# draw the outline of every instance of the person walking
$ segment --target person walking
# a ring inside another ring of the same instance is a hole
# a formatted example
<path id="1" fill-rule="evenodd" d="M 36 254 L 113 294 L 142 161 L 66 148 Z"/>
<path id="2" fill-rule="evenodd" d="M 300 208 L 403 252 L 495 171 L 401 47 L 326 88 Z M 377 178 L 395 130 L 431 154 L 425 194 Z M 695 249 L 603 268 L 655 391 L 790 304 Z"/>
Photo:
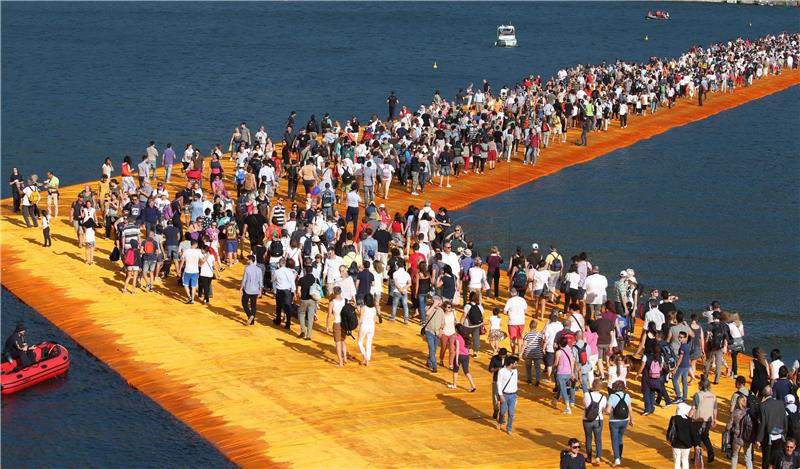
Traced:
<path id="1" fill-rule="evenodd" d="M 672 447 L 673 453 L 674 469 L 689 469 L 689 459 L 690 449 L 696 447 L 700 444 L 700 439 L 696 429 L 688 415 L 692 408 L 687 403 L 680 403 L 677 407 L 675 415 L 670 418 L 666 434 L 668 441 Z"/>
<path id="2" fill-rule="evenodd" d="M 286 320 L 285 329 L 290 329 L 293 306 L 292 300 L 296 290 L 296 283 L 297 273 L 294 268 L 295 266 L 293 259 L 287 259 L 284 265 L 275 271 L 272 278 L 275 291 L 275 298 L 276 306 L 274 324 L 279 326 L 281 323 L 282 313 Z"/>
<path id="3" fill-rule="evenodd" d="M 368 366 L 371 359 L 372 351 L 372 346 L 375 330 L 375 322 L 377 315 L 377 306 L 371 293 L 364 295 L 364 304 L 360 306 L 359 323 L 358 346 L 363 358 L 361 365 Z"/>
<path id="4" fill-rule="evenodd" d="M 731 455 L 731 469 L 738 469 L 739 454 L 743 448 L 744 451 L 744 460 L 746 469 L 752 469 L 753 447 L 753 443 L 745 431 L 752 431 L 752 418 L 748 416 L 747 397 L 743 394 L 738 392 L 734 394 L 732 413 L 725 429 L 730 433 L 731 446 L 732 450 Z M 749 419 L 750 430 L 745 430 L 745 418 Z"/>
<path id="5" fill-rule="evenodd" d="M 299 311 L 299 319 L 301 330 L 299 337 L 301 337 L 305 340 L 311 340 L 319 299 L 319 284 L 317 278 L 313 275 L 313 265 L 307 265 L 304 270 L 304 275 L 297 281 L 298 287 L 295 299 L 300 302 Z"/>
<path id="6" fill-rule="evenodd" d="M 263 288 L 263 274 L 256 264 L 256 257 L 252 254 L 247 257 L 248 261 L 248 265 L 244 270 L 240 286 L 240 292 L 242 296 L 242 306 L 247 318 L 247 325 L 252 325 L 255 323 L 257 299 Z"/>
<path id="7" fill-rule="evenodd" d="M 388 107 L 388 111 L 387 122 L 391 122 L 394 120 L 396 107 L 399 103 L 399 99 L 395 94 L 395 90 L 392 90 L 386 100 Z"/>
<path id="8" fill-rule="evenodd" d="M 440 343 L 440 338 L 444 324 L 444 311 L 442 308 L 442 301 L 441 297 L 433 296 L 433 303 L 430 308 L 430 313 L 426 323 L 424 323 L 422 328 L 428 348 L 428 356 L 426 364 L 429 369 L 436 374 L 437 368 L 436 350 Z"/>
<path id="9" fill-rule="evenodd" d="M 511 354 L 515 355 L 518 351 L 522 352 L 523 340 L 523 335 L 526 315 L 528 308 L 526 301 L 523 297 L 524 291 L 518 291 L 514 290 L 511 297 L 507 300 L 503 311 L 509 316 L 508 326 L 509 336 L 511 343 Z"/>
<path id="10" fill-rule="evenodd" d="M 710 389 L 711 384 L 706 377 L 702 377 L 699 383 L 699 390 L 694 396 L 692 402 L 692 409 L 690 415 L 693 421 L 694 426 L 699 435 L 700 441 L 706 448 L 708 456 L 707 459 L 707 464 L 714 462 L 714 448 L 710 440 L 710 430 L 716 426 L 717 418 L 717 398 Z M 698 444 L 696 451 L 701 449 Z"/>
<path id="11" fill-rule="evenodd" d="M 517 363 L 518 359 L 514 356 L 510 356 L 505 359 L 504 366 L 498 371 L 497 384 L 497 395 L 500 402 L 500 411 L 498 416 L 497 425 L 498 430 L 502 430 L 502 421 L 506 421 L 505 432 L 510 435 L 512 432 L 517 398 L 518 382 Z"/>
<path id="12" fill-rule="evenodd" d="M 453 379 L 452 384 L 448 385 L 448 388 L 457 389 L 457 380 L 459 368 L 462 368 L 464 373 L 470 384 L 469 392 L 475 392 L 476 388 L 475 383 L 469 369 L 470 354 L 469 353 L 469 343 L 471 339 L 471 332 L 462 324 L 456 325 L 455 346 L 457 353 L 453 359 Z"/>
<path id="13" fill-rule="evenodd" d="M 331 319 L 333 319 L 333 330 L 332 330 L 339 367 L 343 367 L 347 362 L 347 350 L 345 340 L 346 334 L 341 325 L 341 312 L 344 306 L 347 302 L 342 295 L 342 290 L 340 286 L 335 286 L 332 290 L 332 294 L 329 301 L 328 311 L 326 319 L 326 332 L 331 334 Z"/>
<path id="14" fill-rule="evenodd" d="M 560 335 L 558 342 L 558 349 L 555 353 L 554 363 L 556 378 L 561 396 L 565 405 L 565 409 L 561 412 L 564 414 L 572 414 L 571 407 L 574 403 L 575 393 L 576 367 L 573 352 L 568 339 L 565 335 Z"/>
<path id="15" fill-rule="evenodd" d="M 756 437 L 755 446 L 761 449 L 762 455 L 762 468 L 768 468 L 773 456 L 780 451 L 781 444 L 787 435 L 788 424 L 788 420 L 784 403 L 779 400 L 774 398 L 772 387 L 768 385 L 763 390 L 764 399 L 760 405 L 760 414 L 758 427 Z"/>
<path id="16" fill-rule="evenodd" d="M 603 412 L 607 405 L 607 398 L 599 392 L 603 383 L 599 380 L 595 380 L 592 384 L 591 390 L 583 395 L 584 410 L 583 424 L 586 446 L 587 460 L 596 466 L 600 465 L 602 454 L 602 434 Z M 594 459 L 593 456 L 592 447 L 594 441 L 595 446 Z"/>
<path id="17" fill-rule="evenodd" d="M 633 427 L 633 414 L 631 404 L 631 396 L 625 391 L 625 383 L 622 381 L 616 381 L 612 387 L 613 392 L 609 397 L 605 412 L 609 417 L 609 424 L 614 460 L 612 467 L 620 466 L 622 457 L 624 437 L 625 432 L 628 427 Z"/>
<path id="18" fill-rule="evenodd" d="M 544 337 L 543 333 L 537 330 L 537 321 L 533 318 L 529 323 L 529 332 L 525 334 L 522 355 L 525 364 L 526 374 L 526 383 L 533 384 L 532 378 L 533 370 L 535 366 L 535 387 L 540 385 L 541 372 L 544 354 L 543 349 Z"/>

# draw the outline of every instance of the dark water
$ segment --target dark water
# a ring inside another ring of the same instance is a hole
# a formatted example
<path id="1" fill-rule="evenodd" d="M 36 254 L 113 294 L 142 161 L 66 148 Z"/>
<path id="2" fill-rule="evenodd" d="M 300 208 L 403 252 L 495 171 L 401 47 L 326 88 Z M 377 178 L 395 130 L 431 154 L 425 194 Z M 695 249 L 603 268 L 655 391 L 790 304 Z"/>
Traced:
<path id="1" fill-rule="evenodd" d="M 414 106 L 429 102 L 435 88 L 452 97 L 458 88 L 485 78 L 499 87 L 533 71 L 547 77 L 563 66 L 621 58 L 641 61 L 652 55 L 675 56 L 692 45 L 798 29 L 799 9 L 700 4 L 616 3 L 268 3 L 66 3 L 2 3 L 2 121 L 3 175 L 15 164 L 27 175 L 53 168 L 64 184 L 81 182 L 97 175 L 104 156 L 112 156 L 118 169 L 123 154 L 139 157 L 150 139 L 182 148 L 190 141 L 205 151 L 216 141 L 227 144 L 231 128 L 243 118 L 255 132 L 259 124 L 266 124 L 271 134 L 279 136 L 289 110 L 297 110 L 300 125 L 314 112 L 319 118 L 326 110 L 343 123 L 355 113 L 364 119 L 374 112 L 384 115 L 387 91 L 395 89 L 402 103 Z M 516 24 L 520 46 L 515 49 L 492 48 L 496 25 L 508 21 Z M 668 8 L 674 18 L 668 22 L 643 20 L 648 9 Z M 5 183 L 1 194 L 9 195 Z"/>
<path id="2" fill-rule="evenodd" d="M 585 250 L 612 283 L 622 268 L 635 268 L 637 280 L 649 287 L 669 290 L 680 297 L 680 310 L 698 312 L 713 299 L 721 300 L 724 309 L 742 312 L 748 346 L 777 347 L 793 359 L 800 356 L 797 294 L 800 283 L 800 193 L 795 185 L 800 172 L 797 129 L 800 119 L 789 110 L 800 103 L 800 87 L 793 88 L 641 142 L 582 165 L 576 166 L 493 198 L 481 200 L 458 212 L 457 217 L 486 253 L 489 246 L 496 243 L 507 257 L 519 245 L 527 253 L 533 241 L 546 249 L 554 241 L 565 259 Z"/>
<path id="3" fill-rule="evenodd" d="M 301 126 L 311 113 L 329 112 L 338 120 L 386 112 L 384 98 L 393 88 L 406 106 L 427 103 L 436 87 L 450 97 L 461 87 L 485 78 L 498 87 L 533 71 L 547 77 L 562 66 L 620 58 L 643 60 L 651 55 L 674 56 L 696 44 L 798 29 L 800 10 L 708 4 L 611 3 L 17 3 L 1 3 L 2 17 L 2 181 L 14 165 L 27 175 L 53 169 L 65 185 L 95 179 L 104 156 L 112 156 L 118 168 L 123 154 L 140 155 L 150 139 L 180 147 L 191 141 L 204 150 L 217 142 L 227 143 L 232 126 L 244 118 L 254 132 L 261 123 L 278 136 L 288 111 L 297 110 Z M 586 249 L 608 274 L 631 265 L 644 283 L 674 289 L 691 308 L 715 298 L 746 313 L 748 331 L 757 342 L 797 340 L 798 266 L 797 124 L 798 92 L 797 88 L 669 133 L 468 208 L 458 214 L 482 244 L 516 245 L 557 240 L 566 253 Z M 76 362 L 67 379 L 35 388 L 3 403 L 3 466 L 205 466 L 226 464 L 216 451 L 101 364 L 70 345 Z M 3 292 L 3 334 L 22 316 L 40 338 L 66 339 L 46 321 Z M 496 25 L 508 21 L 517 25 L 519 49 L 492 48 Z M 647 9 L 668 8 L 674 17 L 670 22 L 643 21 Z M 491 208 L 499 203 L 518 214 L 513 225 Z"/>
<path id="4" fill-rule="evenodd" d="M 161 468 L 166 467 L 233 467 L 231 463 L 206 441 L 143 394 L 132 388 L 113 370 L 87 353 L 56 327 L 3 288 L 2 293 L 2 336 L 4 341 L 20 320 L 26 324 L 30 343 L 53 340 L 63 344 L 70 350 L 71 362 L 70 372 L 63 376 L 3 398 L 2 407 L 2 464 L 6 468 L 40 467 L 78 468 L 99 467 Z"/>

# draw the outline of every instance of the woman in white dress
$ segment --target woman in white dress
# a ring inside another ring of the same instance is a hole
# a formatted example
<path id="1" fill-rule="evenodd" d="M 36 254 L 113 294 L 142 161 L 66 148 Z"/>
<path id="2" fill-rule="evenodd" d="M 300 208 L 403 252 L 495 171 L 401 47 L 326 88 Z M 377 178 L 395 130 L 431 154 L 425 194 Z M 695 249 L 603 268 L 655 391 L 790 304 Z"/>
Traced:
<path id="1" fill-rule="evenodd" d="M 364 303 L 360 308 L 359 323 L 358 346 L 363 358 L 362 364 L 367 367 L 371 359 L 373 337 L 375 332 L 375 322 L 377 314 L 377 308 L 371 293 L 367 293 L 364 298 Z"/>

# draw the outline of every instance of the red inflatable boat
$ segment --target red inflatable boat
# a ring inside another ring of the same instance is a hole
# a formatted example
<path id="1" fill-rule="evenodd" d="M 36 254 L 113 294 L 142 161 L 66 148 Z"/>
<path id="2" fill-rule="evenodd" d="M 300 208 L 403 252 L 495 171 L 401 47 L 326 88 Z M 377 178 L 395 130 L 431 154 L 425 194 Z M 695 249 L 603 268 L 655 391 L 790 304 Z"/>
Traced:
<path id="1" fill-rule="evenodd" d="M 0 383 L 0 394 L 5 395 L 11 394 L 41 382 L 66 373 L 70 365 L 69 351 L 63 346 L 53 342 L 47 342 L 35 346 L 36 362 L 22 369 L 16 369 L 19 365 L 18 360 L 8 361 L 4 360 L 1 366 Z"/>

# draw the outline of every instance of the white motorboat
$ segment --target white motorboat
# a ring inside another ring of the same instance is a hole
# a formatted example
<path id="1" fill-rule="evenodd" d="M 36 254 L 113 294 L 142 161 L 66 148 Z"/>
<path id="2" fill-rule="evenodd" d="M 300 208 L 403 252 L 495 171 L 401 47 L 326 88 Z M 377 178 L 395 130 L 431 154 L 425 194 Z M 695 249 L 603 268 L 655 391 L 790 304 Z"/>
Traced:
<path id="1" fill-rule="evenodd" d="M 515 34 L 515 26 L 508 24 L 510 25 L 501 25 L 497 27 L 497 39 L 494 46 L 501 47 L 517 47 L 517 40 Z"/>

